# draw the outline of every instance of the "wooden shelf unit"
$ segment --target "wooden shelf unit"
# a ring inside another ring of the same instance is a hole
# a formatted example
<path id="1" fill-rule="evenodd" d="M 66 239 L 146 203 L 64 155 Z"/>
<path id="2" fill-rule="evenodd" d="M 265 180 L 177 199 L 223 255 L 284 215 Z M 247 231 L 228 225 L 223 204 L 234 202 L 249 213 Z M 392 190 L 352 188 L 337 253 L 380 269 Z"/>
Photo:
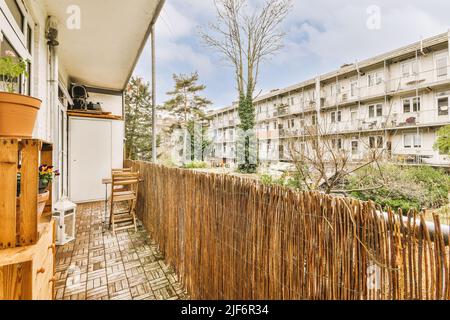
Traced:
<path id="1" fill-rule="evenodd" d="M 52 145 L 36 139 L 26 139 L 0 138 L 0 172 L 2 172 L 2 179 L 0 179 L 0 222 L 0 250 L 22 246 L 32 245 L 36 243 L 38 239 L 38 226 L 39 222 L 37 218 L 38 192 L 39 175 L 38 170 L 40 164 L 52 165 Z M 46 204 L 44 214 L 48 213 L 52 211 L 52 201 L 51 196 Z M 17 176 L 19 172 L 21 176 L 20 181 L 20 194 L 17 196 Z"/>
<path id="2" fill-rule="evenodd" d="M 50 215 L 41 219 L 41 223 L 39 224 L 40 236 L 38 242 L 34 245 L 9 249 L 0 250 L 0 300 L 52 300 L 54 296 L 55 272 L 55 255 L 56 251 L 55 242 L 55 226 L 54 221 Z"/>
<path id="3" fill-rule="evenodd" d="M 52 203 L 51 192 L 42 216 L 38 222 L 37 208 L 38 204 L 39 174 L 38 169 L 40 164 L 52 165 L 52 145 L 43 141 L 35 139 L 7 138 L 0 138 L 0 170 L 1 174 L 0 185 L 0 300 L 23 300 L 38 299 L 49 300 L 53 299 L 55 266 L 55 225 L 52 216 Z M 20 173 L 20 192 L 18 192 L 17 174 Z"/>

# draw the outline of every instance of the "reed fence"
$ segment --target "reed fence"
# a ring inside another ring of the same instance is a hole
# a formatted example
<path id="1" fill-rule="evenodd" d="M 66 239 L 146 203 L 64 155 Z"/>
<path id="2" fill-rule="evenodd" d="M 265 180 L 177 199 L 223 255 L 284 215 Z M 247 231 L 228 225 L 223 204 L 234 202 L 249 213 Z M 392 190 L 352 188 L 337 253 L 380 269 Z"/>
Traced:
<path id="1" fill-rule="evenodd" d="M 195 299 L 357 299 L 450 299 L 450 250 L 448 244 L 448 230 L 443 230 L 437 215 L 432 231 L 422 215 L 411 211 L 404 219 L 398 212 L 381 213 L 374 203 L 316 193 L 298 192 L 275 186 L 269 187 L 250 180 L 224 175 L 208 174 L 160 166 L 142 162 L 129 162 L 144 178 L 139 188 L 138 215 L 159 245 L 167 262 L 175 268 L 191 297 Z"/>

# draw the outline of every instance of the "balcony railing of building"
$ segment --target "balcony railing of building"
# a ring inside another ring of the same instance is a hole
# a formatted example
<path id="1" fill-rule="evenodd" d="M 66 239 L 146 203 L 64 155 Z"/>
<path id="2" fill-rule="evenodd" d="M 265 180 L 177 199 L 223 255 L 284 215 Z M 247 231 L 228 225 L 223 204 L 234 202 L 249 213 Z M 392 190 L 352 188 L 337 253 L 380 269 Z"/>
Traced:
<path id="1" fill-rule="evenodd" d="M 450 279 L 447 272 L 450 268 L 448 237 L 448 226 L 440 225 L 439 216 L 434 216 L 434 222 L 425 221 L 424 216 L 410 211 L 407 216 L 391 211 L 383 212 L 373 203 L 315 193 L 301 193 L 280 187 L 266 187 L 256 182 L 227 175 L 208 174 L 159 166 L 143 162 L 129 163 L 144 174 L 139 190 L 137 212 L 145 227 L 150 230 L 166 260 L 178 273 L 191 297 L 195 299 L 349 299 L 408 299 L 450 299 Z M 372 274 L 377 276 L 377 287 L 371 286 L 369 281 Z"/>

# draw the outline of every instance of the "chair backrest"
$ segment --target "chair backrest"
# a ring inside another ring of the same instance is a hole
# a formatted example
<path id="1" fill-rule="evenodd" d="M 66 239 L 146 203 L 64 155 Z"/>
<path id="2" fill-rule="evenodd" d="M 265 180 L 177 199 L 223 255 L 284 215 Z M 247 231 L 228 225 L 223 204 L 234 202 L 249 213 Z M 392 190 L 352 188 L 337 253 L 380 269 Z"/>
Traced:
<path id="1" fill-rule="evenodd" d="M 131 190 L 136 191 L 139 183 L 139 172 L 117 172 L 112 174 L 112 186 L 113 190 L 119 188 L 124 188 Z"/>
<path id="2" fill-rule="evenodd" d="M 131 169 L 133 168 L 124 168 L 120 169 L 112 169 L 112 174 L 117 173 L 125 173 L 134 171 Z"/>

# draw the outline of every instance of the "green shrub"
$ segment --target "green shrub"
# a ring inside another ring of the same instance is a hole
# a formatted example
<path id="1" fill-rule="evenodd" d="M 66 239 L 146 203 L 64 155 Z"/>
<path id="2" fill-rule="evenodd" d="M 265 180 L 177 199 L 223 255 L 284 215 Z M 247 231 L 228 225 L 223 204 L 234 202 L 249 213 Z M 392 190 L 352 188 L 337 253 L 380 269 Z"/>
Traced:
<path id="1" fill-rule="evenodd" d="M 265 185 L 269 186 L 274 184 L 274 180 L 273 180 L 272 176 L 271 176 L 268 174 L 261 174 L 260 176 L 260 180 L 263 185 Z"/>
<path id="2" fill-rule="evenodd" d="M 207 163 L 202 161 L 193 161 L 188 163 L 187 163 L 183 165 L 183 168 L 188 169 L 203 169 L 208 167 Z"/>
<path id="3" fill-rule="evenodd" d="M 395 165 L 383 165 L 379 171 L 378 168 L 369 166 L 358 171 L 351 175 L 346 182 L 346 189 L 349 190 L 372 188 L 371 190 L 359 191 L 349 193 L 355 197 L 362 200 L 371 200 L 385 208 L 390 207 L 396 210 L 400 208 L 405 211 L 412 209 L 418 209 L 416 210 L 438 208 L 448 203 L 448 194 L 450 190 L 450 177 L 444 171 L 425 166 L 407 168 Z"/>

